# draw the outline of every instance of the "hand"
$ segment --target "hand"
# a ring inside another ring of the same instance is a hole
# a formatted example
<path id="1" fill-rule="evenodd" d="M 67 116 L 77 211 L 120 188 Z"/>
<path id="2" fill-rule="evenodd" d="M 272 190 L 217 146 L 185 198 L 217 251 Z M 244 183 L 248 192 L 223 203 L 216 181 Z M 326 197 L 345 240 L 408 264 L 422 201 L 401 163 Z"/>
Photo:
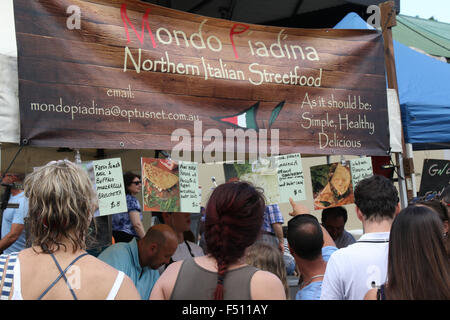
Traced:
<path id="1" fill-rule="evenodd" d="M 284 254 L 284 243 L 279 241 L 278 246 L 278 247 L 282 254 L 283 252 Z"/>
<path id="2" fill-rule="evenodd" d="M 308 214 L 310 213 L 308 208 L 302 205 L 297 203 L 296 203 L 290 196 L 289 201 L 293 209 L 293 211 L 288 214 L 291 216 L 296 216 L 302 214 Z"/>

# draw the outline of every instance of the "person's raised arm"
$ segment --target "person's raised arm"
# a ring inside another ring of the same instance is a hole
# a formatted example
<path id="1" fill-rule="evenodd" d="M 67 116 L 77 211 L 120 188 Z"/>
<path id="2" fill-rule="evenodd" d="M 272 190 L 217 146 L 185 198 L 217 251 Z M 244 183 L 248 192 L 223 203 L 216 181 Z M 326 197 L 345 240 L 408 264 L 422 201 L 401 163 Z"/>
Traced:
<path id="1" fill-rule="evenodd" d="M 294 216 L 302 214 L 310 214 L 310 210 L 306 207 L 298 203 L 296 203 L 290 196 L 289 200 L 292 207 L 293 211 L 289 213 L 290 216 Z M 323 247 L 330 246 L 336 247 L 336 245 L 334 241 L 326 229 L 321 225 L 322 230 L 323 234 L 323 238 L 324 242 Z"/>

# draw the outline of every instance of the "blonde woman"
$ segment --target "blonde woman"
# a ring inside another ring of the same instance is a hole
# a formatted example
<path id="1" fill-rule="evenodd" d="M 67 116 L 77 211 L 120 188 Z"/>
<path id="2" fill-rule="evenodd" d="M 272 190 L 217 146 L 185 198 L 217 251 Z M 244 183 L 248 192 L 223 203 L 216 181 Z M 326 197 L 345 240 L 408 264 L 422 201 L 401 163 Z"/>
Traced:
<path id="1" fill-rule="evenodd" d="M 247 248 L 246 253 L 245 259 L 246 263 L 259 269 L 270 272 L 276 275 L 281 281 L 284 287 L 285 293 L 288 300 L 290 296 L 289 292 L 286 269 L 284 261 L 282 254 L 279 249 L 275 247 L 268 244 L 257 242 Z"/>
<path id="2" fill-rule="evenodd" d="M 60 160 L 51 162 L 30 174 L 25 181 L 25 193 L 29 200 L 30 235 L 32 239 L 32 247 L 0 258 L 0 271 L 2 299 L 22 300 L 37 299 L 140 299 L 139 294 L 129 277 L 92 256 L 86 253 L 85 239 L 92 216 L 97 204 L 92 184 L 84 170 L 75 164 L 67 160 Z"/>

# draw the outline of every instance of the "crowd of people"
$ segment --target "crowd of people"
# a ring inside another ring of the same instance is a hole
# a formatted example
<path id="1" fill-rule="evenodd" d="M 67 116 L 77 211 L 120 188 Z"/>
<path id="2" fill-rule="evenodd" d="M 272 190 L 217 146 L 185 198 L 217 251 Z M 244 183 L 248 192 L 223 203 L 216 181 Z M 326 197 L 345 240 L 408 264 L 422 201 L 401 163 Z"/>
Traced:
<path id="1" fill-rule="evenodd" d="M 284 220 L 278 205 L 267 205 L 262 190 L 244 181 L 227 182 L 214 188 L 202 213 L 200 223 L 192 233 L 191 214 L 179 212 L 155 212 L 156 222 L 145 232 L 140 204 L 136 197 L 143 185 L 139 175 L 128 172 L 124 175 L 128 212 L 112 215 L 112 243 L 97 255 L 88 253 L 87 243 L 92 242 L 90 229 L 98 204 L 92 183 L 83 168 L 67 160 L 58 160 L 37 168 L 30 175 L 6 174 L 1 182 L 7 187 L 2 200 L 3 212 L 0 245 L 0 285 L 1 299 L 46 299 L 219 300 L 320 300 L 383 300 L 450 299 L 449 218 L 450 187 L 432 199 L 418 200 L 401 210 L 397 191 L 390 179 L 376 175 L 359 182 L 354 191 L 356 214 L 363 227 L 363 234 L 357 241 L 344 227 L 348 217 L 344 207 L 323 209 L 321 222 L 304 206 L 289 199 L 292 209 L 287 226 L 283 227 Z M 299 280 L 295 296 L 291 296 L 287 278 L 295 273 Z"/>

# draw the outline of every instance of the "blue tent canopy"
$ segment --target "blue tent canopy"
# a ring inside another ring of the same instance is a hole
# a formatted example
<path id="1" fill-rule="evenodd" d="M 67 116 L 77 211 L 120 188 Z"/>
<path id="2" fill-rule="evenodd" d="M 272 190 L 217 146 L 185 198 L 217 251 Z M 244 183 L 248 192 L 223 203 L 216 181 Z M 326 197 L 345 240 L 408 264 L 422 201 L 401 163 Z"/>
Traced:
<path id="1" fill-rule="evenodd" d="M 403 129 L 405 142 L 412 143 L 414 150 L 450 148 L 450 65 L 416 51 L 394 40 L 394 51 Z M 333 28 L 340 29 L 374 29 L 369 25 L 355 13 L 349 13 Z"/>

